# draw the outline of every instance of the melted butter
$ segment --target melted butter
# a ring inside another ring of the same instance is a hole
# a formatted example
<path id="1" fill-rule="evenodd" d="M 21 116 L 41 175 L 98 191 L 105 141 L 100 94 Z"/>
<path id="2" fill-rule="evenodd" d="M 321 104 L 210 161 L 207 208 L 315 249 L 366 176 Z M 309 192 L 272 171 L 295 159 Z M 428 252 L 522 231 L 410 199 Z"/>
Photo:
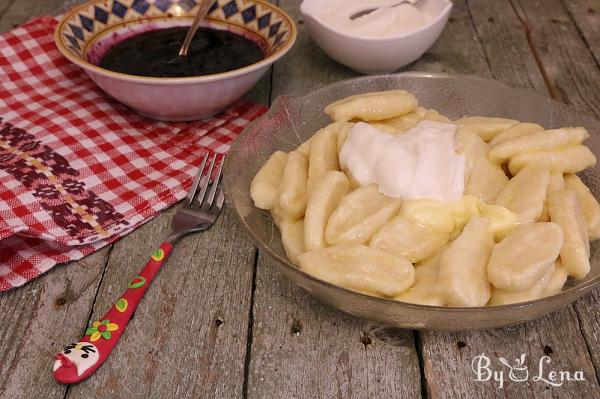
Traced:
<path id="1" fill-rule="evenodd" d="M 402 206 L 401 214 L 412 222 L 437 232 L 448 233 L 453 237 L 458 236 L 466 224 L 473 216 L 487 217 L 489 224 L 489 231 L 493 234 L 495 239 L 499 240 L 517 226 L 517 216 L 511 211 L 503 206 L 487 204 L 480 199 L 472 195 L 465 195 L 457 202 L 447 203 L 430 199 L 424 199 L 406 200 Z"/>

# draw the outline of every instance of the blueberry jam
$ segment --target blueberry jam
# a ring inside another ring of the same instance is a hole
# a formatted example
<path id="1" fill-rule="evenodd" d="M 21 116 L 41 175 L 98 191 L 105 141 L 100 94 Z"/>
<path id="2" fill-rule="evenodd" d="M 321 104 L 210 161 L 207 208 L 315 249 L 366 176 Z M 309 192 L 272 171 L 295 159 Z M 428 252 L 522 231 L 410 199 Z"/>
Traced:
<path id="1" fill-rule="evenodd" d="M 229 31 L 207 28 L 199 28 L 192 41 L 187 56 L 183 57 L 178 55 L 179 49 L 187 31 L 187 27 L 177 27 L 146 32 L 129 38 L 111 47 L 100 60 L 99 66 L 112 71 L 138 76 L 155 77 L 185 77 L 209 75 L 235 70 L 255 63 L 265 58 L 264 54 L 257 43 L 238 34 Z"/>

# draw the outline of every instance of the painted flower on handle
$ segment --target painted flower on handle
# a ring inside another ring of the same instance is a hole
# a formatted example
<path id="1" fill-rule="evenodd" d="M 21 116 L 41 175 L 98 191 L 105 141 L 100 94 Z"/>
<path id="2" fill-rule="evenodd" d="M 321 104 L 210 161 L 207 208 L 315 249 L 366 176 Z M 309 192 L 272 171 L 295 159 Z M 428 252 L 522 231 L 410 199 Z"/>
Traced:
<path id="1" fill-rule="evenodd" d="M 100 321 L 94 321 L 91 328 L 90 326 L 86 331 L 85 335 L 90 337 L 90 342 L 94 342 L 100 339 L 101 337 L 107 340 L 111 338 L 111 332 L 118 330 L 119 326 L 115 323 L 112 323 L 107 319 Z"/>

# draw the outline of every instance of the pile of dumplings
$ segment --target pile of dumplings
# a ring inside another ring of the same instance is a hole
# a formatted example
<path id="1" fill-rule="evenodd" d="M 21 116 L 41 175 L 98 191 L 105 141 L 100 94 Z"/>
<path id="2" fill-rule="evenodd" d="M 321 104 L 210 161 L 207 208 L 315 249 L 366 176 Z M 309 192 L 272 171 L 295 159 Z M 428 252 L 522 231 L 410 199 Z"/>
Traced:
<path id="1" fill-rule="evenodd" d="M 595 165 L 597 157 L 582 143 L 590 136 L 582 126 L 547 130 L 537 124 L 496 117 L 467 117 L 452 121 L 434 110 L 421 107 L 414 95 L 401 89 L 363 94 L 342 99 L 327 106 L 324 111 L 333 121 L 291 152 L 275 151 L 256 174 L 251 184 L 250 193 L 256 207 L 269 211 L 280 231 L 283 246 L 290 261 L 305 271 L 323 280 L 365 294 L 424 305 L 460 307 L 490 306 L 528 301 L 556 294 L 561 290 L 569 276 L 580 280 L 590 272 L 590 240 L 600 239 L 600 206 L 588 188 L 575 173 Z M 490 221 L 474 208 L 459 222 L 459 215 L 453 232 L 436 231 L 405 216 L 407 201 L 382 195 L 375 184 L 360 186 L 350 173 L 340 168 L 339 153 L 354 123 L 361 121 L 370 124 L 388 134 L 400 135 L 425 120 L 456 124 L 456 151 L 466 158 L 464 196 L 473 196 L 485 203 L 505 210 L 517 221 L 502 235 L 494 234 L 490 227 Z"/>

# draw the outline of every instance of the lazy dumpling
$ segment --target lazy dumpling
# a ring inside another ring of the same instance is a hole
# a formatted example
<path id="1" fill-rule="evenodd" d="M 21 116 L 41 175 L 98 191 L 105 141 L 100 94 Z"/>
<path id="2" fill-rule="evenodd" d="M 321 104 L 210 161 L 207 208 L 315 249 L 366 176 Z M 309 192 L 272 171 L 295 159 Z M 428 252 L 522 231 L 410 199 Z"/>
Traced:
<path id="1" fill-rule="evenodd" d="M 304 220 L 304 246 L 306 250 L 311 250 L 320 248 L 326 246 L 325 237 L 325 230 L 330 216 L 341 200 L 347 193 L 349 189 L 349 183 L 345 174 L 338 171 L 330 171 L 323 177 L 314 190 L 313 194 L 309 197 Z"/>
<path id="2" fill-rule="evenodd" d="M 267 210 L 274 208 L 278 200 L 279 192 L 279 188 L 281 184 L 283 173 L 287 160 L 287 153 L 280 151 L 275 151 L 257 173 L 251 182 L 250 191 L 251 197 L 256 207 Z"/>
<path id="3" fill-rule="evenodd" d="M 490 298 L 490 285 L 487 278 L 486 267 L 493 245 L 492 235 L 488 230 L 488 220 L 480 217 L 473 217 L 465 227 L 461 235 L 455 240 L 441 253 L 438 278 L 435 291 L 444 305 L 451 306 L 465 307 L 484 306 Z"/>
<path id="4" fill-rule="evenodd" d="M 348 97 L 337 101 L 328 105 L 323 111 L 335 121 L 349 121 L 356 119 L 367 121 L 379 121 L 396 117 L 397 116 L 408 113 L 416 109 L 418 105 L 418 101 L 414 95 L 404 90 L 392 90 L 388 91 L 372 92 Z"/>
<path id="5" fill-rule="evenodd" d="M 377 184 L 372 184 L 367 186 L 361 187 L 344 197 L 329 219 L 327 226 L 325 235 L 327 243 L 331 245 L 353 242 L 364 244 L 368 243 L 372 236 L 394 216 L 398 213 L 401 207 L 402 203 L 400 199 L 389 197 L 379 192 Z"/>
<path id="6" fill-rule="evenodd" d="M 557 223 L 547 223 L 530 223 L 519 226 L 499 243 L 494 246 L 487 268 L 487 273 L 490 283 L 495 287 L 503 290 L 515 292 L 526 291 L 532 288 L 552 267 L 559 255 L 563 242 L 563 231 Z"/>
<path id="7" fill-rule="evenodd" d="M 389 297 L 397 296 L 406 290 L 414 283 L 415 273 L 413 265 L 402 257 L 374 248 L 358 244 L 343 244 L 307 252 L 297 257 L 301 269 L 314 276 L 339 286 L 371 295 Z"/>
<path id="8" fill-rule="evenodd" d="M 578 199 L 576 193 L 570 190 L 561 190 L 549 194 L 548 199 L 548 209 L 551 221 L 555 222 L 562 227 L 564 235 L 564 243 L 560 251 L 560 257 L 564 267 L 570 275 L 578 279 L 584 278 L 590 272 L 590 263 L 589 259 L 590 251 L 590 246 L 586 222 Z"/>
<path id="9" fill-rule="evenodd" d="M 400 215 L 395 217 L 392 221 L 386 224 L 371 240 L 370 246 L 394 253 L 405 258 L 414 263 L 424 260 L 432 256 L 447 243 L 450 237 L 449 233 L 438 232 L 412 222 L 403 216 Z"/>
<path id="10" fill-rule="evenodd" d="M 510 179 L 506 185 L 498 195 L 496 199 L 496 204 L 506 207 L 516 214 L 519 222 L 523 224 L 537 221 L 542 214 L 548 189 L 550 182 L 551 175 L 548 169 L 536 164 L 532 164 L 523 168 L 517 175 Z"/>

